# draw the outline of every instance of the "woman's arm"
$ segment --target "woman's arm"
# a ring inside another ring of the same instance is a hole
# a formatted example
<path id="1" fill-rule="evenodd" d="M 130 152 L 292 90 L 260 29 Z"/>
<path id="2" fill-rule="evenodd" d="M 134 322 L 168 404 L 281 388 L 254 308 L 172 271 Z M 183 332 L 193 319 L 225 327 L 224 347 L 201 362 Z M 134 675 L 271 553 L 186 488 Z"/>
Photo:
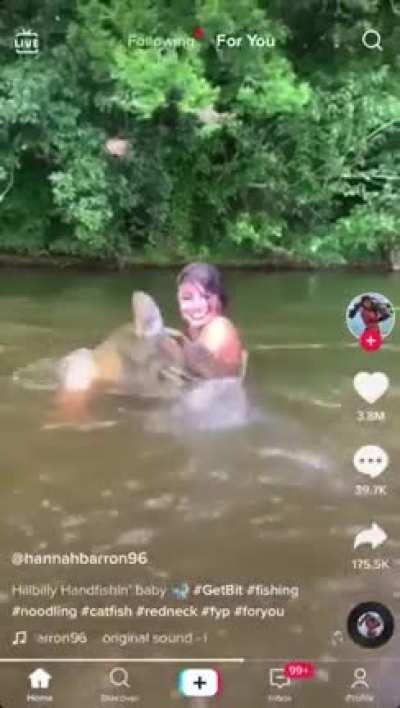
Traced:
<path id="1" fill-rule="evenodd" d="M 217 317 L 208 325 L 203 330 L 196 341 L 185 340 L 183 347 L 185 358 L 185 365 L 194 373 L 204 378 L 212 378 L 238 375 L 242 362 L 242 346 L 236 329 L 228 319 L 223 317 Z"/>
<path id="2" fill-rule="evenodd" d="M 221 361 L 208 349 L 202 344 L 198 342 L 192 342 L 188 340 L 184 342 L 183 347 L 185 366 L 191 373 L 204 379 L 217 378 L 229 375 L 234 375 L 234 370 Z"/>

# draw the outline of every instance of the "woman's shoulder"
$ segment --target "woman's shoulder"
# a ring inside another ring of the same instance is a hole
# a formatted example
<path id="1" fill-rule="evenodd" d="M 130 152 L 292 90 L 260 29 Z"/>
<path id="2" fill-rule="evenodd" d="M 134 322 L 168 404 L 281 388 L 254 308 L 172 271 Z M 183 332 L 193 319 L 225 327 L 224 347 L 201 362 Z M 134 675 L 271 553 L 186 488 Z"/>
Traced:
<path id="1" fill-rule="evenodd" d="M 212 320 L 204 329 L 202 333 L 204 339 L 214 342 L 216 345 L 228 342 L 234 342 L 240 345 L 240 337 L 237 329 L 231 320 L 225 316 L 219 315 Z"/>
<path id="2" fill-rule="evenodd" d="M 237 333 L 237 329 L 232 321 L 228 317 L 221 315 L 217 315 L 219 316 L 214 317 L 211 321 L 206 327 L 209 331 L 215 330 L 216 331 L 233 332 Z"/>

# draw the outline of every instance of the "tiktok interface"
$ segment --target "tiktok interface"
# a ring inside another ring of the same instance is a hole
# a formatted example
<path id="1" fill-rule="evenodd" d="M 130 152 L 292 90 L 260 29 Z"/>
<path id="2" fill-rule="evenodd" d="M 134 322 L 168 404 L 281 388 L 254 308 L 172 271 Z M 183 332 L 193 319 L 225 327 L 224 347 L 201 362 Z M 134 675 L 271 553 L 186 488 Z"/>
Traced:
<path id="1" fill-rule="evenodd" d="M 0 399 L 1 459 L 0 708 L 21 708 L 29 704 L 97 708 L 102 705 L 259 707 L 274 704 L 313 708 L 366 704 L 374 708 L 400 708 L 398 459 L 399 357 L 400 258 L 399 173 L 399 3 L 343 0 L 260 3 L 256 0 L 204 2 L 185 8 L 178 2 L 135 3 L 131 0 L 41 3 L 35 0 L 0 9 Z"/>

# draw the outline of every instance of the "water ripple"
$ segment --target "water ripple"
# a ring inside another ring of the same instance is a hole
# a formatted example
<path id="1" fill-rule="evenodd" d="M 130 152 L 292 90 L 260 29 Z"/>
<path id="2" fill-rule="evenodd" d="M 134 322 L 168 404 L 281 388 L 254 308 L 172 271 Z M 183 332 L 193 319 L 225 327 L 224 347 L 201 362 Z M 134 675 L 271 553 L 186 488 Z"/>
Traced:
<path id="1" fill-rule="evenodd" d="M 136 546 L 145 545 L 149 544 L 156 535 L 154 530 L 147 528 L 136 528 L 124 532 L 116 539 L 115 544 L 118 545 L 129 545 Z"/>

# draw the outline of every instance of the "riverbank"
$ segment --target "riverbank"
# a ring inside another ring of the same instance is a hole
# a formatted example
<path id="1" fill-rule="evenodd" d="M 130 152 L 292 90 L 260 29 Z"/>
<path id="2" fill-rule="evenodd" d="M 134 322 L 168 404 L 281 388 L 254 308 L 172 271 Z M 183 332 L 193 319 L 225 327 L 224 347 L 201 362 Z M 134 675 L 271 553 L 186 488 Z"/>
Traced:
<path id="1" fill-rule="evenodd" d="M 119 271 L 128 272 L 137 268 L 160 268 L 165 269 L 182 267 L 188 260 L 151 259 L 143 257 L 132 258 L 124 262 L 110 261 L 95 259 L 82 259 L 65 256 L 40 256 L 5 254 L 0 254 L 0 268 L 61 270 L 110 272 Z M 285 258 L 242 258 L 222 259 L 217 257 L 209 259 L 218 267 L 229 269 L 239 269 L 289 272 L 294 271 L 361 271 L 397 272 L 398 268 L 388 263 L 382 262 L 355 263 L 342 265 L 324 265 L 320 263 Z"/>

